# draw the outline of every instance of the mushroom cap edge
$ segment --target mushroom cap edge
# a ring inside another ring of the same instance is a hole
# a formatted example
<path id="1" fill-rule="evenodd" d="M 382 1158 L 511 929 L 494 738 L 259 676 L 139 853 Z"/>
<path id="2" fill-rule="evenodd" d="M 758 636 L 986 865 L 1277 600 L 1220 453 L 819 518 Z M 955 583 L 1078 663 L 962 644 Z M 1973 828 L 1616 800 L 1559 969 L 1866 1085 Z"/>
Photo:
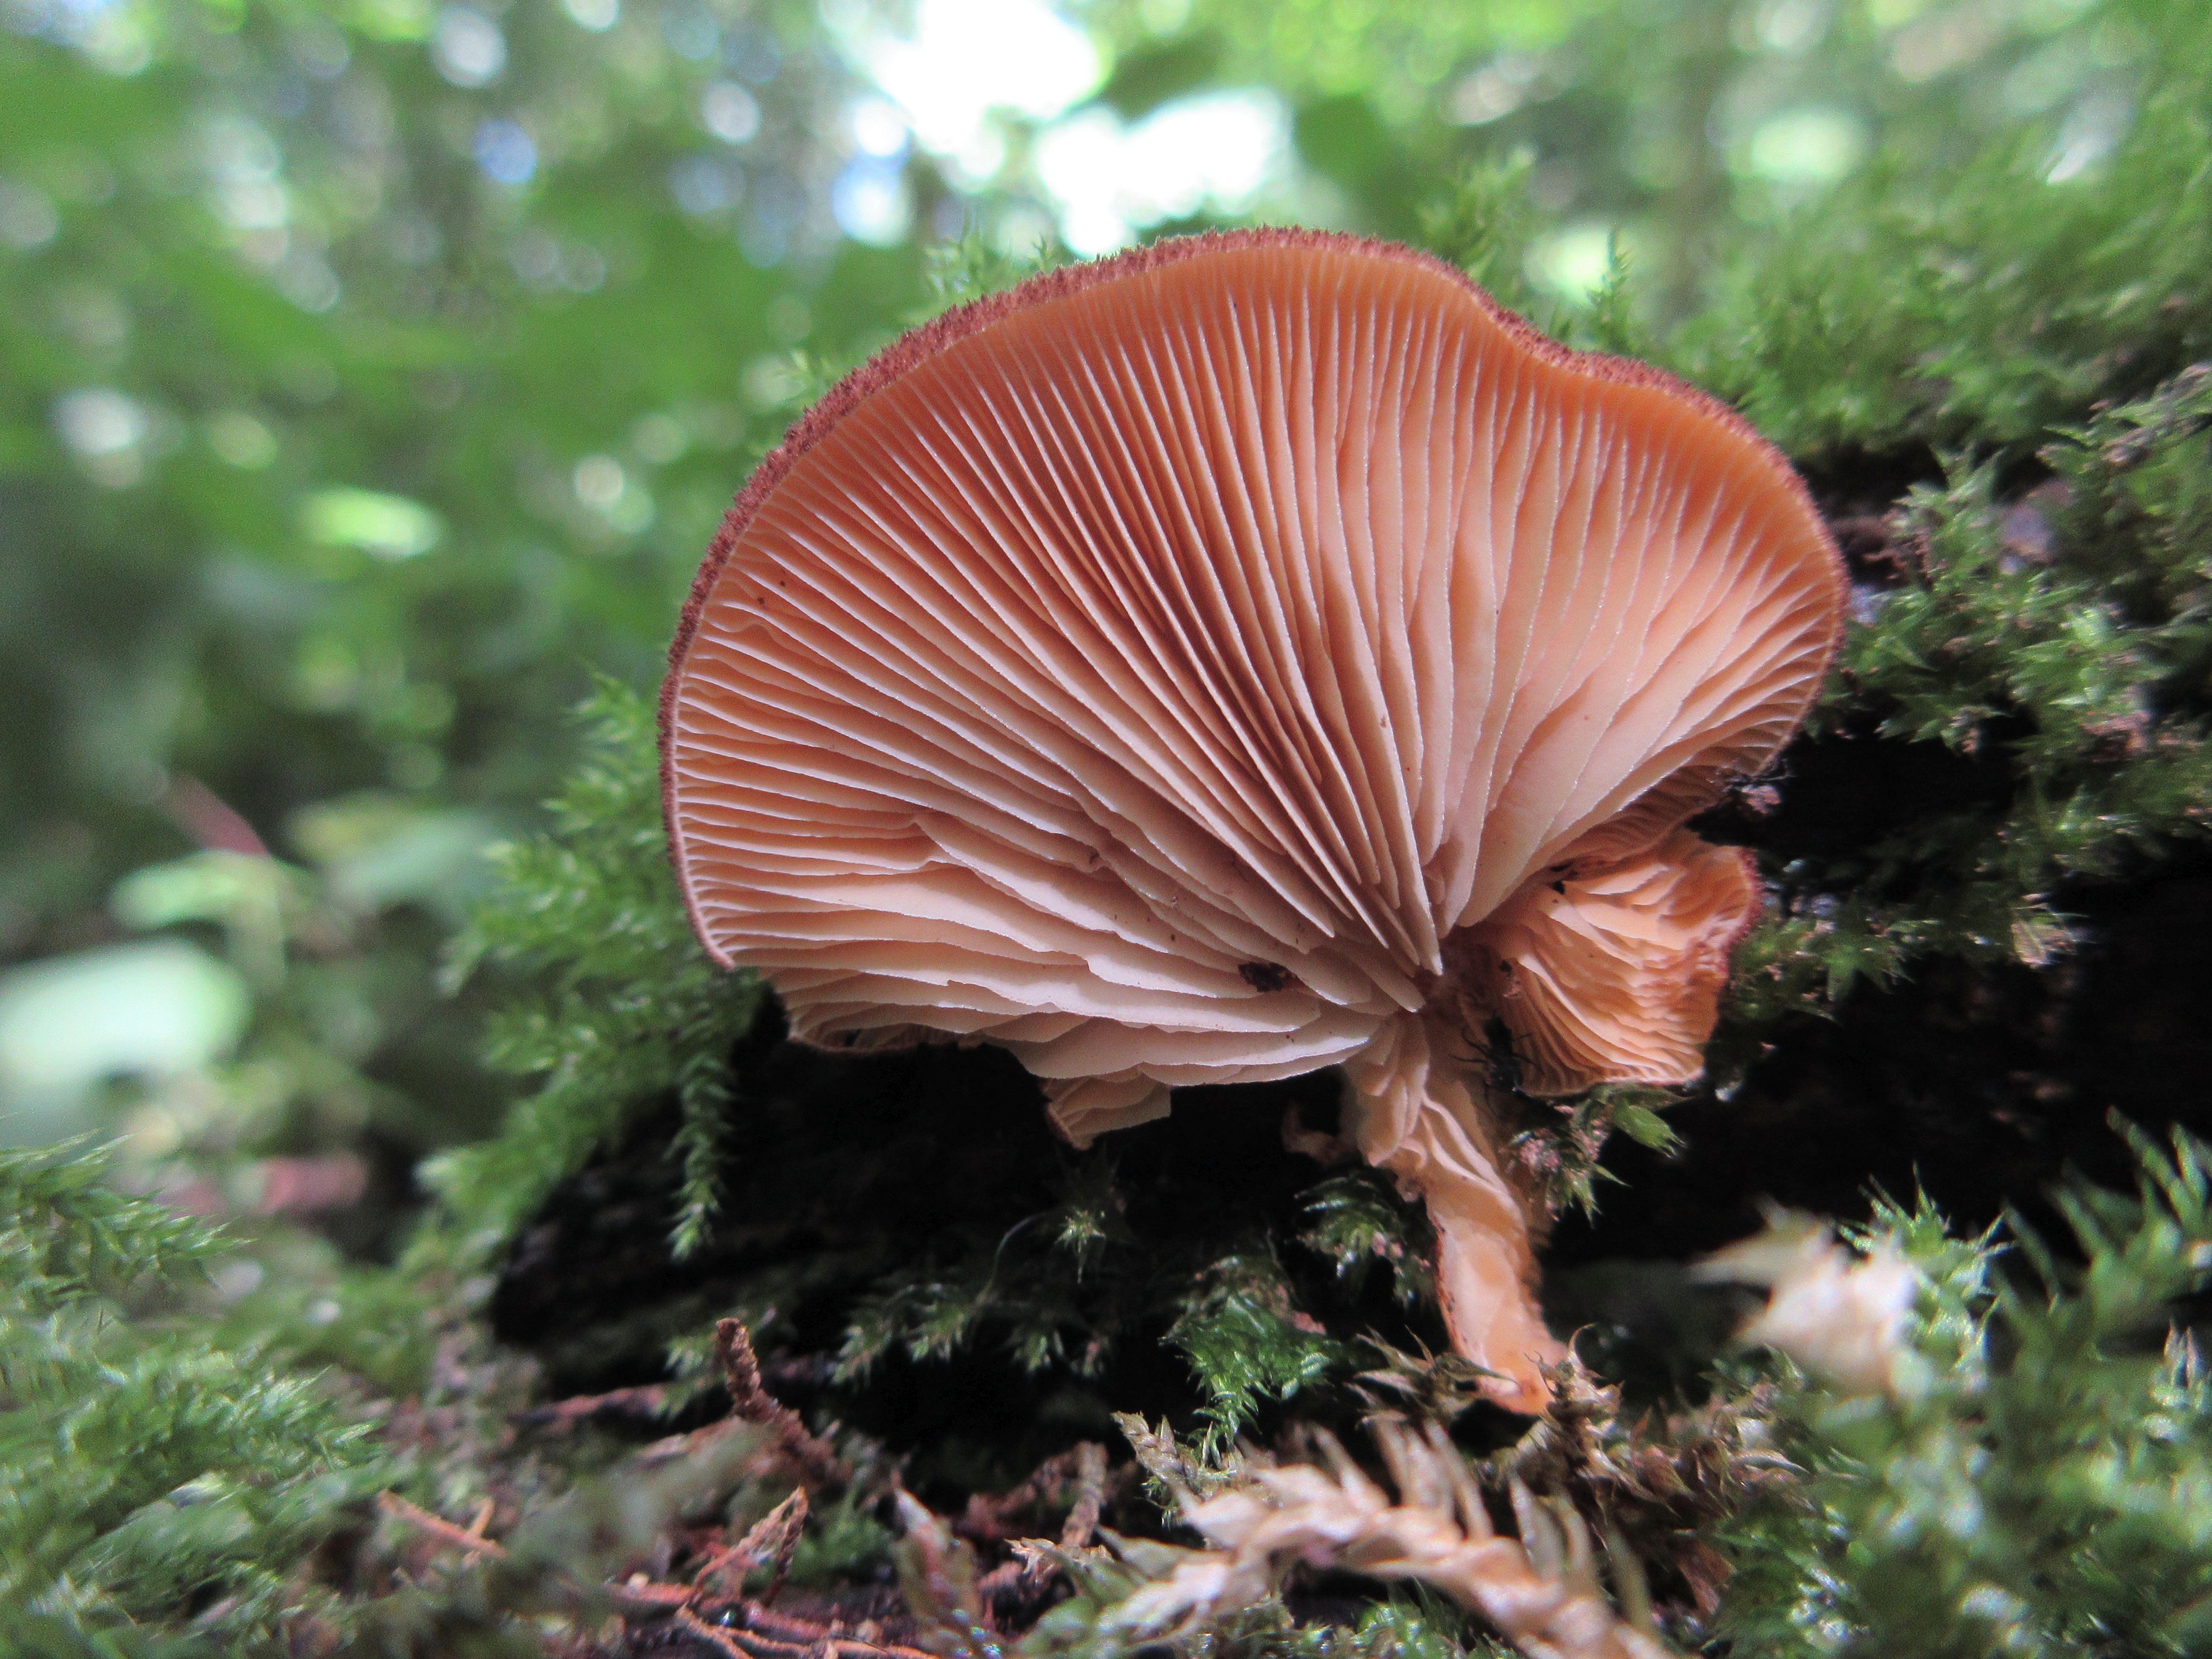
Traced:
<path id="1" fill-rule="evenodd" d="M 1638 360 L 1574 349 L 1553 339 L 1498 301 L 1463 271 L 1435 254 L 1384 240 L 1305 228 L 1261 227 L 1170 238 L 1090 261 L 1040 272 L 1000 293 L 966 301 L 911 329 L 840 380 L 799 418 L 756 468 L 722 519 L 682 607 L 658 702 L 657 730 L 665 846 L 694 935 L 720 967 L 734 965 L 708 939 L 677 840 L 675 715 L 685 660 L 707 602 L 725 566 L 760 507 L 802 459 L 860 404 L 932 358 L 1011 316 L 1038 305 L 1215 252 L 1280 247 L 1325 250 L 1404 262 L 1443 276 L 1474 300 L 1485 318 L 1532 360 L 1588 379 L 1652 390 L 1670 398 L 1743 445 L 1805 513 L 1826 551 L 1835 623 L 1820 659 L 1823 678 L 1841 641 L 1845 578 L 1844 562 L 1802 479 L 1784 455 L 1732 406 L 1668 372 Z"/>

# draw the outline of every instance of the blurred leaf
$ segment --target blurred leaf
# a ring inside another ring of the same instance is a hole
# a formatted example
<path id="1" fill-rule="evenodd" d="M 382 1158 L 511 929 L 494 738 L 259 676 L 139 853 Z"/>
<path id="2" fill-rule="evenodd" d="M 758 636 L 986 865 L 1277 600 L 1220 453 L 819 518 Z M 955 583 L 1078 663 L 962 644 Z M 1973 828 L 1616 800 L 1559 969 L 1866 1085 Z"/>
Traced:
<path id="1" fill-rule="evenodd" d="M 1224 58 L 1224 44 L 1217 34 L 1209 32 L 1191 33 L 1148 44 L 1116 56 L 1110 76 L 1096 96 L 1126 119 L 1133 119 L 1169 101 L 1206 88 L 1216 80 Z"/>
<path id="2" fill-rule="evenodd" d="M 385 559 L 408 559 L 433 550 L 442 538 L 445 528 L 436 514 L 418 502 L 402 496 L 356 489 L 335 489 L 319 491 L 307 497 L 302 507 L 302 526 L 311 539 L 326 545 L 355 547 Z"/>
<path id="3" fill-rule="evenodd" d="M 243 1034 L 252 1009 L 247 988 L 238 973 L 181 939 L 145 944 L 117 945 L 55 958 L 0 975 L 0 1101 L 19 1121 L 4 1122 L 8 1139 L 46 1139 L 55 1132 L 40 1115 L 64 1111 L 103 1079 L 126 1075 L 169 1075 L 204 1067 L 231 1052 Z"/>
<path id="4" fill-rule="evenodd" d="M 405 902 L 426 902 L 459 921 L 470 898 L 488 886 L 494 872 L 487 855 L 498 834 L 496 823 L 486 814 L 464 810 L 427 808 L 400 797 L 374 792 L 318 804 L 295 815 L 289 828 L 301 848 L 322 867 L 333 901 L 362 913 Z"/>

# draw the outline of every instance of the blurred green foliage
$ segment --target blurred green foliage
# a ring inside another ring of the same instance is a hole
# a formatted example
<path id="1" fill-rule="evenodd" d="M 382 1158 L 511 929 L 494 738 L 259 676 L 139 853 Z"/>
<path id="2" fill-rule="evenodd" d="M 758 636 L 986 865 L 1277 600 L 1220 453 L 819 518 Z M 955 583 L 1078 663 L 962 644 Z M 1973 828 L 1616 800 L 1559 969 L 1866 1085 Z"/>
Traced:
<path id="1" fill-rule="evenodd" d="M 319 1598 L 292 1578 L 293 1565 L 318 1541 L 349 1522 L 346 1510 L 388 1478 L 388 1459 L 363 1424 L 312 1379 L 272 1363 L 256 1345 L 214 1345 L 186 1320 L 189 1286 L 220 1254 L 220 1243 L 205 1225 L 106 1188 L 106 1161 L 74 1146 L 52 1153 L 0 1150 L 0 1455 L 10 1474 L 0 1497 L 0 1651 L 69 1651 L 76 1632 L 145 1621 L 158 1627 L 197 1598 L 204 1609 L 198 1632 L 211 1640 L 268 1638 L 286 1613 Z"/>
<path id="2" fill-rule="evenodd" d="M 1063 15 L 1037 4 L 574 0 L 547 4 L 8 0 L 0 41 L 0 1133 L 29 1140 L 94 1125 L 127 1128 L 141 1184 L 234 1183 L 239 1160 L 341 1148 L 363 1158 L 388 1217 L 416 1158 L 491 1130 L 506 1097 L 474 1054 L 495 974 L 454 1001 L 434 991 L 434 963 L 489 872 L 483 850 L 531 827 L 575 749 L 564 714 L 599 673 L 649 685 L 687 576 L 732 489 L 811 390 L 918 315 L 1110 228 L 1152 234 L 1241 212 L 1357 227 L 1449 247 L 1504 298 L 1580 342 L 1654 353 L 1734 398 L 1800 453 L 1991 441 L 2024 447 L 2095 395 L 2149 396 L 2149 368 L 2202 347 L 2205 208 L 2189 59 L 2205 46 L 2191 8 L 2147 0 L 1510 0 L 1466 7 L 1093 0 Z M 1158 169 L 1143 136 L 1231 106 L 1230 125 L 1171 130 L 1260 145 L 1242 182 L 1087 184 L 1060 159 L 1079 132 L 1092 168 Z M 1998 185 L 2013 173 L 2054 179 L 2024 245 Z M 119 1036 L 52 1010 L 137 1006 L 172 1036 Z M 2143 341 L 2134 374 L 2100 356 L 2116 327 Z M 1863 257 L 1869 237 L 1914 247 L 1905 270 Z"/>
<path id="3" fill-rule="evenodd" d="M 714 1182 L 731 1109 L 726 1056 L 753 1017 L 758 988 L 717 969 L 693 936 L 664 852 L 653 705 L 611 682 L 586 707 L 594 727 L 584 762 L 550 803 L 556 833 L 496 849 L 499 889 L 457 939 L 446 971 L 457 984 L 489 958 L 544 977 L 550 994 L 502 1010 L 491 1028 L 487 1058 L 496 1068 L 542 1084 L 519 1103 L 497 1138 L 445 1154 L 426 1173 L 452 1212 L 495 1241 L 507 1237 L 543 1201 L 552 1183 L 611 1139 L 639 1103 L 664 1090 L 677 1094 L 687 1184 L 672 1242 L 679 1256 L 696 1248 L 720 1205 Z"/>
<path id="4" fill-rule="evenodd" d="M 418 5 L 46 5 L 25 0 L 0 42 L 0 962 L 81 951 L 153 926 L 210 945 L 230 923 L 208 907 L 149 912 L 118 879 L 205 850 L 260 861 L 266 910 L 325 920 L 246 975 L 258 1014 L 241 1054 L 295 1072 L 295 1110 L 260 1114 L 246 1138 L 264 1149 L 371 1139 L 394 1165 L 495 1122 L 499 1097 L 475 1068 L 472 1010 L 442 1004 L 428 979 L 441 942 L 483 878 L 483 848 L 532 817 L 566 759 L 565 715 L 598 670 L 649 681 L 691 566 L 746 461 L 779 429 L 795 343 L 848 357 L 878 338 L 915 295 L 916 254 L 838 239 L 817 197 L 849 71 L 803 13 L 713 20 L 684 8 L 477 10 Z M 32 1099 L 0 1064 L 0 1106 L 25 1139 L 88 1121 L 82 1091 Z M 719 96 L 758 129 L 738 152 L 702 126 L 702 103 Z M 318 1010 L 279 1040 L 282 955 Z M 173 1075 L 181 1065 L 122 1054 L 117 1068 Z"/>
<path id="5" fill-rule="evenodd" d="M 498 1464 L 492 1395 L 527 1390 L 456 1336 L 490 1291 L 477 1273 L 564 1182 L 662 1113 L 673 1142 L 668 1272 L 738 1233 L 781 1263 L 721 1280 L 779 1343 L 802 1328 L 836 1405 L 990 1345 L 1056 1410 L 1146 1346 L 1175 1352 L 1209 1449 L 1283 1410 L 1342 1410 L 1366 1328 L 1425 1316 L 1418 1224 L 1378 1181 L 1342 1175 L 1213 1209 L 1151 1181 L 1205 1224 L 1134 1236 L 1111 1148 L 934 1221 L 926 1250 L 884 1218 L 848 1251 L 822 1248 L 802 1192 L 728 1215 L 738 1042 L 757 993 L 714 973 L 689 935 L 660 851 L 648 696 L 683 591 L 729 494 L 804 402 L 904 325 L 1079 250 L 1238 216 L 1301 219 L 1423 241 L 1573 343 L 1650 356 L 1739 404 L 1875 544 L 1820 730 L 1941 744 L 2002 787 L 1865 842 L 1767 862 L 1784 902 L 1747 949 L 1715 1068 L 1733 1078 L 1779 1022 L 1940 953 L 1990 968 L 2063 956 L 2068 885 L 2144 869 L 2211 825 L 2212 15 L 2191 0 L 1072 0 L 1064 15 L 970 0 L 987 28 L 1062 55 L 1052 103 L 1008 81 L 955 137 L 891 70 L 899 44 L 957 24 L 964 0 L 0 0 L 0 1142 L 118 1131 L 112 1158 L 0 1154 L 0 1434 L 32 1479 L 0 1503 L 4 1585 L 72 1630 L 191 1607 L 211 1640 L 268 1636 L 301 1553 L 362 1516 L 372 1474 L 455 1513 L 491 1486 L 535 1501 L 561 1480 Z M 1800 1399 L 1776 1418 L 1818 1490 L 1741 1526 L 1733 1630 L 1777 1651 L 2075 1643 L 2081 1615 L 2173 1652 L 2200 1638 L 2203 1384 L 2193 1352 L 2144 1346 L 2168 1297 L 2202 1281 L 2203 1160 L 2186 1146 L 2136 1201 L 2080 1200 L 2087 1279 L 2047 1262 L 2039 1301 L 1923 1219 L 1886 1222 L 1925 1258 L 1948 1376 L 1894 1412 Z M 448 1413 L 437 1467 L 386 1468 L 297 1367 L 319 1364 L 366 1395 Z M 1607 1127 L 1666 1142 L 1646 1099 L 1586 1101 L 1540 1144 L 1554 1192 L 1587 1207 Z M 482 1635 L 545 1590 L 477 1564 L 390 1618 Z M 1151 166 L 1195 132 L 1250 139 L 1252 167 L 1187 187 L 1080 179 L 1069 155 Z M 623 1309 L 619 1338 L 704 1371 L 697 1291 Z M 1400 1607 L 1370 1616 L 1377 1651 L 1451 1646 Z M 2122 1525 L 2160 1606 L 2080 1534 Z M 546 1560 L 593 1526 L 603 1493 L 544 1520 Z M 187 1284 L 214 1236 L 176 1211 L 234 1218 L 213 1285 Z M 438 1205 L 400 1268 L 370 1267 L 429 1197 Z M 2008 1505 L 2002 1528 L 1945 1533 L 1966 1500 Z"/>

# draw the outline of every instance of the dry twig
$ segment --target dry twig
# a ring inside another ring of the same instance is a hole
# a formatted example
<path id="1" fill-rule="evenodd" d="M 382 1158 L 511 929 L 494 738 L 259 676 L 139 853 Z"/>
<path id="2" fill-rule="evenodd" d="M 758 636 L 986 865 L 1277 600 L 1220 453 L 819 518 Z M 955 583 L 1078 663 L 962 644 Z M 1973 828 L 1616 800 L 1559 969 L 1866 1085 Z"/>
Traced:
<path id="1" fill-rule="evenodd" d="M 619 1389 L 600 1394 L 575 1396 L 535 1406 L 515 1413 L 512 1420 L 517 1426 L 563 1431 L 586 1421 L 605 1418 L 650 1421 L 659 1418 L 666 1409 L 672 1391 L 667 1384 L 651 1384 Z"/>
<path id="2" fill-rule="evenodd" d="M 978 1543 L 998 1542 L 1033 1528 L 1018 1526 L 1013 1518 L 1069 1500 L 1079 1512 L 1089 1504 L 1092 1527 L 1105 1499 L 1108 1473 L 1105 1448 L 1086 1441 L 1044 1460 L 1019 1486 L 1000 1494 L 971 1493 L 964 1513 L 953 1525 L 956 1531 Z"/>
<path id="3" fill-rule="evenodd" d="M 1075 1492 L 1057 1546 L 1037 1537 L 1009 1539 L 1013 1558 L 980 1577 L 976 1588 L 982 1604 L 1000 1621 L 1034 1618 L 1042 1607 L 1040 1598 L 1068 1556 L 1090 1547 L 1107 1498 L 1109 1474 L 1106 1449 L 1097 1443 L 1086 1442 L 1045 1461 L 1018 1488 L 994 1498 L 974 1494 L 957 1530 L 990 1542 L 1006 1537 L 1006 1516 L 1055 1502 L 1072 1484 Z"/>
<path id="4" fill-rule="evenodd" d="M 805 1487 L 795 1489 L 782 1503 L 751 1527 L 739 1541 L 714 1552 L 694 1576 L 694 1582 L 707 1592 L 735 1597 L 740 1593 L 744 1577 L 757 1566 L 769 1565 L 774 1569 L 772 1580 L 759 1599 L 763 1602 L 772 1602 L 782 1586 L 810 1512 Z"/>
<path id="5" fill-rule="evenodd" d="M 1767 1384 L 1736 1400 L 1716 1400 L 1694 1412 L 1624 1422 L 1617 1388 L 1601 1386 L 1577 1363 L 1549 1372 L 1553 1408 L 1514 1445 L 1483 1461 L 1483 1484 L 1494 1489 L 1516 1478 L 1532 1489 L 1573 1498 L 1584 1513 L 1595 1515 L 1626 1542 L 1608 1554 L 1623 1559 L 1629 1550 L 1674 1576 L 1701 1615 L 1714 1612 L 1730 1567 L 1711 1540 L 1716 1522 L 1741 1509 L 1752 1493 L 1791 1480 L 1796 1472 L 1785 1457 L 1756 1441 L 1754 1429 L 1769 1407 Z"/>
<path id="6" fill-rule="evenodd" d="M 766 1595 L 773 1597 L 787 1570 L 808 1515 L 807 1492 L 802 1486 L 751 1528 L 738 1543 L 714 1553 L 687 1584 L 662 1582 L 642 1572 L 592 1589 L 557 1571 L 550 1586 L 574 1615 L 603 1617 L 610 1605 L 630 1630 L 678 1628 L 739 1659 L 938 1659 L 920 1649 L 882 1641 L 877 1626 L 866 1620 L 856 1631 L 838 1620 L 823 1623 L 772 1610 L 740 1593 L 744 1576 L 756 1565 L 772 1566 L 775 1577 Z M 769 1427 L 784 1456 L 846 1476 L 844 1467 L 783 1407 L 755 1385 L 749 1392 L 739 1392 L 752 1352 L 740 1325 L 732 1342 L 725 1334 L 736 1322 L 724 1322 L 722 1349 L 737 1358 L 732 1393 L 744 1408 L 732 1421 L 751 1421 Z M 388 1491 L 378 1497 L 379 1510 L 441 1546 L 495 1561 L 510 1559 L 508 1547 L 483 1535 L 495 1512 L 490 1504 L 481 1504 L 467 1527 L 437 1516 Z M 642 1468 L 653 1461 L 649 1449 L 635 1461 Z"/>
<path id="7" fill-rule="evenodd" d="M 750 1602 L 731 1609 L 732 1624 L 714 1623 L 687 1607 L 678 1612 L 673 1621 L 686 1632 L 708 1642 L 733 1659 L 939 1659 L 936 1656 L 913 1647 L 866 1639 L 860 1633 L 849 1633 L 841 1621 L 823 1625 L 786 1615 L 774 1615 Z"/>
<path id="8" fill-rule="evenodd" d="M 1240 1454 L 1231 1452 L 1215 1467 L 1200 1463 L 1179 1444 L 1165 1420 L 1155 1430 L 1140 1414 L 1116 1413 L 1113 1419 L 1129 1443 L 1142 1469 L 1180 1502 L 1190 1498 L 1207 1498 L 1242 1479 L 1244 1461 Z"/>
<path id="9" fill-rule="evenodd" d="M 1109 1469 L 1105 1447 L 1095 1442 L 1084 1442 L 1074 1449 L 1078 1491 L 1076 1499 L 1063 1526 L 1060 1541 L 1061 1548 L 1073 1552 L 1088 1547 L 1097 1528 L 1105 1501 Z"/>
<path id="10" fill-rule="evenodd" d="M 388 1490 L 379 1494 L 377 1505 L 380 1513 L 413 1527 L 440 1541 L 470 1553 L 496 1559 L 505 1559 L 507 1553 L 504 1547 L 483 1536 L 483 1530 L 491 1513 L 489 1504 L 481 1508 L 474 1522 L 466 1528 L 434 1515 Z"/>
<path id="11" fill-rule="evenodd" d="M 830 1446 L 809 1431 L 797 1414 L 766 1391 L 748 1331 L 742 1322 L 732 1316 L 716 1322 L 715 1349 L 736 1417 L 769 1429 L 806 1486 L 836 1489 L 850 1483 L 851 1471 Z"/>

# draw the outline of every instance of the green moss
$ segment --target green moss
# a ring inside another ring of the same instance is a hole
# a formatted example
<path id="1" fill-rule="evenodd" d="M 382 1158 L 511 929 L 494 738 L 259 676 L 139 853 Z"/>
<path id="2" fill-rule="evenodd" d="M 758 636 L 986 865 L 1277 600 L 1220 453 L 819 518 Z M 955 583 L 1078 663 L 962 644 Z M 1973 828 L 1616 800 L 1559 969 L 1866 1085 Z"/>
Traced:
<path id="1" fill-rule="evenodd" d="M 310 1550 L 349 1522 L 353 1506 L 391 1475 L 388 1461 L 316 1381 L 255 1346 L 217 1346 L 179 1318 L 196 1281 L 226 1248 L 216 1232 L 156 1203 L 110 1190 L 108 1156 L 82 1145 L 43 1152 L 0 1151 L 0 1652 L 149 1651 L 134 1620 L 166 1624 L 190 1608 L 193 1634 L 209 1643 L 266 1644 L 303 1597 L 294 1575 Z"/>
<path id="2" fill-rule="evenodd" d="M 2212 397 L 2203 372 L 2188 369 L 2138 403 L 2102 411 L 2044 447 L 2051 479 L 2025 492 L 2004 492 L 1995 464 L 1955 464 L 1942 483 L 1913 487 L 1890 516 L 1890 544 L 1902 574 L 1863 596 L 1869 617 L 1850 630 L 1813 731 L 1942 744 L 1976 766 L 1979 799 L 1923 815 L 1841 853 L 1803 857 L 1778 871 L 1789 910 L 1757 935 L 1740 958 L 1741 1014 L 1756 1018 L 1811 994 L 1838 1000 L 1861 977 L 1885 982 L 1924 953 L 2040 964 L 2068 948 L 2063 896 L 2079 881 L 2123 878 L 2212 828 L 2212 752 L 2206 749 L 2206 607 L 2212 573 L 2200 531 L 2212 455 L 2204 430 Z"/>
<path id="3" fill-rule="evenodd" d="M 1880 162 L 1724 263 L 1716 301 L 1662 348 L 1668 365 L 1730 399 L 1790 454 L 1822 465 L 1856 451 L 1889 454 L 1911 447 L 1997 449 L 2026 456 L 2098 402 L 2138 396 L 2186 363 L 2212 353 L 2212 301 L 2202 277 L 2212 263 L 2212 133 L 2206 112 L 2212 26 L 2197 8 L 2161 5 L 2135 8 L 2151 64 L 2122 137 L 2108 155 L 2065 158 L 2056 130 L 2031 125 L 1963 161 Z"/>
<path id="4" fill-rule="evenodd" d="M 1350 1351 L 1310 1315 L 1301 1315 L 1279 1264 L 1267 1253 L 1252 1250 L 1225 1256 L 1209 1266 L 1182 1301 L 1180 1314 L 1167 1333 L 1167 1340 L 1184 1355 L 1205 1394 L 1209 1447 L 1226 1447 L 1250 1425 L 1262 1401 L 1287 1401 L 1349 1366 Z"/>
<path id="5" fill-rule="evenodd" d="M 2030 1233 L 2015 1230 L 2010 1251 L 1949 1238 L 1931 1212 L 1883 1209 L 1874 1231 L 1915 1262 L 1923 1285 L 1911 1336 L 1917 1357 L 1895 1398 L 1839 1398 L 1800 1386 L 1785 1393 L 1773 1413 L 1778 1449 L 1806 1473 L 1727 1524 L 1723 1535 L 1735 1569 L 1720 1629 L 1741 1650 L 1771 1656 L 1878 1654 L 1890 1659 L 1996 1652 L 2194 1654 L 2212 1639 L 2212 1395 L 2194 1339 L 2170 1329 L 2174 1304 L 2212 1280 L 2212 1150 L 2178 1135 L 2170 1151 L 2133 1134 L 2143 1174 L 2134 1195 L 2074 1186 L 2063 1201 L 2081 1260 L 2070 1263 Z"/>
<path id="6" fill-rule="evenodd" d="M 462 1228 L 488 1248 L 505 1239 L 558 1182 L 608 1143 L 647 1102 L 673 1092 L 682 1109 L 678 1144 L 686 1177 L 670 1224 L 679 1255 L 697 1248 L 720 1205 L 716 1171 L 731 1101 L 726 1076 L 728 1052 L 752 1016 L 758 993 L 751 977 L 717 969 L 695 939 L 677 894 L 661 824 L 653 704 L 639 692 L 605 681 L 583 710 L 586 757 L 550 805 L 555 833 L 495 850 L 500 886 L 457 941 L 447 967 L 449 983 L 458 983 L 487 963 L 525 976 L 533 987 L 494 1022 L 486 1055 L 497 1069 L 534 1082 L 494 1139 L 430 1161 L 423 1173 Z"/>

